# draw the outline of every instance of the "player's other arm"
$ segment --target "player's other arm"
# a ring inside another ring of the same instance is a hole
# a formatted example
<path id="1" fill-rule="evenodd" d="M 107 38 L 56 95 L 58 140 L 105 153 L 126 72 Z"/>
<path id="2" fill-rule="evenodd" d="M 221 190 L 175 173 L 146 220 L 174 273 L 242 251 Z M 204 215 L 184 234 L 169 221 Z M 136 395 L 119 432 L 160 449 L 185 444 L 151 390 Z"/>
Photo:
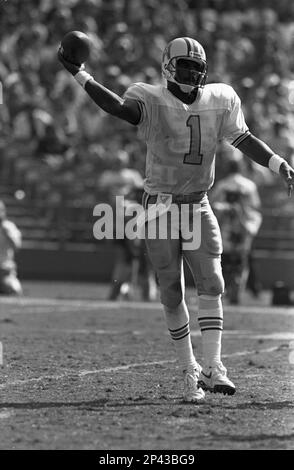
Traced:
<path id="1" fill-rule="evenodd" d="M 294 170 L 287 162 L 279 156 L 264 142 L 253 135 L 249 134 L 245 139 L 241 141 L 237 148 L 247 156 L 259 164 L 263 166 L 268 167 L 274 171 L 274 172 L 279 173 L 288 186 L 288 191 L 290 195 L 293 188 L 294 180 Z"/>
<path id="2" fill-rule="evenodd" d="M 136 126 L 139 122 L 141 117 L 141 113 L 139 105 L 136 100 L 125 99 L 125 100 L 113 92 L 97 82 L 93 78 L 87 82 L 85 86 L 85 90 L 92 100 L 101 108 L 106 112 L 110 114 L 126 121 Z"/>
<path id="3" fill-rule="evenodd" d="M 135 100 L 127 99 L 125 100 L 110 90 L 94 80 L 94 78 L 80 67 L 73 64 L 65 60 L 59 49 L 58 54 L 58 58 L 61 63 L 74 77 L 83 87 L 92 100 L 102 109 L 106 112 L 110 114 L 126 121 L 134 125 L 138 124 L 141 118 L 141 112 L 139 103 Z"/>

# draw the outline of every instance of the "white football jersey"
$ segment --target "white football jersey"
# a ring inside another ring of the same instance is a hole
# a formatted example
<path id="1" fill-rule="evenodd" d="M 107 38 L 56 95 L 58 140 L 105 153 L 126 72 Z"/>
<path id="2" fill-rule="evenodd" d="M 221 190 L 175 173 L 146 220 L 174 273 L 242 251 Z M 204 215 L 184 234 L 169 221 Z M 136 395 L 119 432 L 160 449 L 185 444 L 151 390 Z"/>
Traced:
<path id="1" fill-rule="evenodd" d="M 232 87 L 221 83 L 209 84 L 200 90 L 195 101 L 189 105 L 177 98 L 163 85 L 152 85 L 141 83 L 135 83 L 128 88 L 124 97 L 137 100 L 141 108 L 141 119 L 138 125 L 139 135 L 146 141 L 147 147 L 145 190 L 150 194 L 154 195 L 160 192 L 178 194 L 188 194 L 192 192 L 207 191 L 213 185 L 215 170 L 215 154 L 218 141 L 224 138 L 236 147 L 249 133 L 241 107 L 240 99 Z"/>

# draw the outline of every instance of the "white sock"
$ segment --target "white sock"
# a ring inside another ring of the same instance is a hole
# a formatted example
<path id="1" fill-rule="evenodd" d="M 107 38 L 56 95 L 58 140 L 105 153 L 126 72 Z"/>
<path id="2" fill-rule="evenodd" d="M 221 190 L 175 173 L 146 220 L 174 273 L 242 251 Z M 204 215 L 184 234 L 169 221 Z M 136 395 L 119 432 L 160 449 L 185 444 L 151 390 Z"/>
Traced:
<path id="1" fill-rule="evenodd" d="M 185 301 L 182 301 L 177 307 L 171 308 L 164 306 L 165 315 L 168 328 L 175 347 L 176 351 L 178 357 L 179 365 L 183 371 L 188 370 L 193 370 L 197 365 L 192 346 L 191 339 L 189 323 L 189 313 Z"/>
<path id="2" fill-rule="evenodd" d="M 212 367 L 221 362 L 221 344 L 223 324 L 223 313 L 221 296 L 199 295 L 199 305 L 198 320 L 201 332 L 204 363 L 205 368 Z"/>

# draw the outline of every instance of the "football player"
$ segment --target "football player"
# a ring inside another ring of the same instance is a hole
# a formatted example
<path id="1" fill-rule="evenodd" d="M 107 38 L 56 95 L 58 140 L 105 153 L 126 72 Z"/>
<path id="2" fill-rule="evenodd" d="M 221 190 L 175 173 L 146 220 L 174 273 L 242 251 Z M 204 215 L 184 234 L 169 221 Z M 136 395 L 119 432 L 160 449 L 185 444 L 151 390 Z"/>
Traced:
<path id="1" fill-rule="evenodd" d="M 143 199 L 145 207 L 165 204 L 168 209 L 173 204 L 179 206 L 189 204 L 192 212 L 195 207 L 201 207 L 201 243 L 199 248 L 191 250 L 184 247 L 181 229 L 172 226 L 173 222 L 169 218 L 169 234 L 165 239 L 146 237 L 147 249 L 158 277 L 161 298 L 169 331 L 175 346 L 179 362 L 184 374 L 184 400 L 197 403 L 203 401 L 206 390 L 231 395 L 235 393 L 235 386 L 227 375 L 227 371 L 221 360 L 221 339 L 223 324 L 222 294 L 224 287 L 221 265 L 222 242 L 219 227 L 208 200 L 207 191 L 213 186 L 216 147 L 219 140 L 225 139 L 253 160 L 279 174 L 288 186 L 289 194 L 292 190 L 294 170 L 289 164 L 249 131 L 244 118 L 239 98 L 232 87 L 222 83 L 206 84 L 207 64 L 205 50 L 198 41 L 187 37 L 173 39 L 164 49 L 162 61 L 162 75 L 167 83 L 155 85 L 136 83 L 130 86 L 122 98 L 99 83 L 83 67 L 78 67 L 66 61 L 59 50 L 58 55 L 60 61 L 98 106 L 105 111 L 138 127 L 139 133 L 147 145 L 145 192 Z M 201 331 L 204 363 L 202 368 L 195 359 L 190 337 L 189 314 L 184 298 L 183 267 L 183 256 L 191 268 L 199 296 L 198 319 Z M 179 238 L 170 233 L 174 230 L 178 231 Z"/>
<path id="2" fill-rule="evenodd" d="M 0 200 L 0 295 L 22 295 L 22 287 L 17 275 L 17 268 L 15 260 L 15 252 L 21 247 L 22 241 L 21 233 L 15 224 L 7 218 L 6 206 L 2 200 Z"/>

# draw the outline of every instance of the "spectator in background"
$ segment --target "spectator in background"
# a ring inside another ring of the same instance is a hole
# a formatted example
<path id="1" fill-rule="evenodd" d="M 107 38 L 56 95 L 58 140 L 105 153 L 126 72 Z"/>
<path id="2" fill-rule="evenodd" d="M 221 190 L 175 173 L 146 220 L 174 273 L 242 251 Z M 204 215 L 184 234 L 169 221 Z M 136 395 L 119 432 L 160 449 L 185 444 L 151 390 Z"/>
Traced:
<path id="1" fill-rule="evenodd" d="M 256 184 L 249 179 L 243 176 L 242 159 L 241 153 L 237 150 L 233 149 L 233 158 L 229 161 L 227 171 L 227 176 L 220 180 L 215 186 L 212 194 L 211 201 L 220 225 L 222 234 L 223 246 L 222 265 L 227 297 L 231 304 L 240 304 L 241 296 L 245 288 L 249 273 L 249 259 L 254 238 L 257 234 L 261 224 L 262 220 L 260 209 L 261 204 Z"/>
<path id="2" fill-rule="evenodd" d="M 22 288 L 20 282 L 17 277 L 16 265 L 14 257 L 15 253 L 21 246 L 21 233 L 13 222 L 7 219 L 6 212 L 6 208 L 4 203 L 0 200 L 0 295 L 18 295 L 22 294 Z"/>
<path id="3" fill-rule="evenodd" d="M 157 288 L 154 271 L 152 267 L 146 252 L 145 243 L 143 239 L 139 239 L 129 240 L 127 237 L 115 240 L 115 262 L 112 274 L 111 283 L 108 300 L 118 300 L 121 295 L 124 300 L 134 300 L 140 296 L 145 301 L 152 301 L 157 299 Z M 117 158 L 117 163 L 118 171 L 105 171 L 102 176 L 99 183 L 100 189 L 104 189 L 105 193 L 105 200 L 109 200 L 114 210 L 120 209 L 123 214 L 127 207 L 136 206 L 141 203 L 143 192 L 143 179 L 140 173 L 136 170 L 126 167 L 128 160 L 128 153 Z M 119 221 L 125 225 L 130 218 L 124 215 L 124 220 Z M 116 199 L 116 196 L 123 196 L 123 198 Z M 114 219 L 117 220 L 117 214 Z"/>
<path id="4" fill-rule="evenodd" d="M 251 129 L 270 145 L 288 158 L 288 153 L 274 143 L 276 129 L 273 119 L 290 119 L 288 134 L 293 137 L 293 83 L 294 5 L 292 0 L 285 0 L 276 4 L 273 0 L 260 4 L 252 0 L 237 0 L 230 2 L 224 0 L 193 2 L 189 0 L 163 0 L 159 3 L 152 0 L 107 1 L 83 0 L 56 0 L 52 3 L 47 0 L 20 2 L 0 2 L 0 78 L 5 89 L 5 97 L 1 105 L 0 124 L 2 133 L 0 137 L 5 163 L 2 181 L 20 187 L 32 200 L 40 200 L 34 186 L 39 172 L 39 181 L 43 180 L 44 165 L 41 156 L 49 153 L 63 157 L 66 145 L 79 150 L 80 155 L 86 155 L 90 145 L 97 142 L 107 153 L 108 141 L 121 134 L 127 135 L 124 148 L 133 145 L 135 156 L 141 152 L 141 146 L 135 131 L 101 112 L 89 104 L 82 91 L 73 87 L 70 78 L 57 66 L 55 56 L 56 46 L 67 31 L 81 29 L 91 37 L 93 44 L 89 63 L 90 71 L 109 88 L 120 94 L 132 83 L 139 81 L 155 83 L 161 79 L 159 54 L 169 38 L 181 35 L 192 36 L 196 30 L 200 41 L 204 44 L 211 59 L 208 82 L 223 81 L 235 87 L 243 102 L 246 121 Z M 42 181 L 43 188 L 54 195 L 54 200 L 65 200 L 58 189 L 54 171 L 46 174 L 46 182 Z M 105 169 L 99 159 L 92 162 L 92 174 L 100 174 Z M 73 160 L 72 169 L 78 176 L 78 171 Z M 34 175 L 30 174 L 33 161 Z M 266 171 L 266 177 L 269 181 L 271 176 Z M 280 141 L 287 143 L 282 135 Z M 78 177 L 75 185 L 81 184 Z M 293 167 L 293 146 L 291 159 Z"/>
<path id="5" fill-rule="evenodd" d="M 109 300 L 118 300 L 120 293 L 123 299 L 128 300 L 135 300 L 140 297 L 143 301 L 153 301 L 157 300 L 157 283 L 154 270 L 147 255 L 145 244 L 145 240 L 139 238 L 132 240 L 125 238 L 116 241 L 117 247 L 117 255 L 112 277 L 111 287 L 109 295 Z M 143 192 L 143 188 L 137 188 L 135 187 L 127 194 L 124 203 L 125 208 L 132 206 L 136 206 L 141 203 Z M 124 222 L 126 224 L 130 218 L 126 216 Z"/>

